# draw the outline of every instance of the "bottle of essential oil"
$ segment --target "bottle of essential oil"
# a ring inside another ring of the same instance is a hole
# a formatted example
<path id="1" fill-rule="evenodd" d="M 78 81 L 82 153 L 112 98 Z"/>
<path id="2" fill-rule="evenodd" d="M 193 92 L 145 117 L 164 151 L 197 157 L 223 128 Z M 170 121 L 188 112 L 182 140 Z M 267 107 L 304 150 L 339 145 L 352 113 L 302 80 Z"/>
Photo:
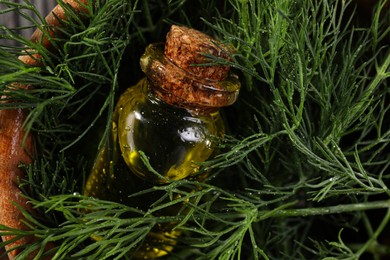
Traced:
<path id="1" fill-rule="evenodd" d="M 141 67 L 146 77 L 125 91 L 119 99 L 113 116 L 111 141 L 98 155 L 86 185 L 84 195 L 115 201 L 145 210 L 162 195 L 156 193 L 149 193 L 141 199 L 128 196 L 135 193 L 157 185 L 163 185 L 170 182 L 186 178 L 197 178 L 200 163 L 215 155 L 216 139 L 224 134 L 224 124 L 218 108 L 230 105 L 236 101 L 240 85 L 237 78 L 229 73 L 229 66 L 208 65 L 210 55 L 229 61 L 229 49 L 203 33 L 186 27 L 172 26 L 165 43 L 149 45 L 140 60 Z M 134 255 L 138 257 L 150 259 L 165 255 L 172 250 L 179 232 L 160 226 L 149 234 L 147 241 Z M 173 208 L 167 214 L 175 214 Z"/>

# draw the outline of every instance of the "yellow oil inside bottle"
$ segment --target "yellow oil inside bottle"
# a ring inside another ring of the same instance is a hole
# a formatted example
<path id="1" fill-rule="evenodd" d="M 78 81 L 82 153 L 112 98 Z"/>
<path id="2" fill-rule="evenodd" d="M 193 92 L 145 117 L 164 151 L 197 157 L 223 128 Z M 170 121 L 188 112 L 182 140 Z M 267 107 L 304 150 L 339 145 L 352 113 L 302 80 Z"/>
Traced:
<path id="1" fill-rule="evenodd" d="M 215 138 L 224 134 L 224 125 L 218 111 L 195 114 L 188 110 L 170 105 L 157 98 L 150 89 L 147 79 L 144 79 L 121 95 L 113 116 L 111 144 L 103 148 L 95 161 L 85 187 L 84 195 L 118 202 L 147 211 L 150 205 L 163 195 L 160 191 L 151 192 L 136 198 L 131 195 L 157 185 L 163 185 L 168 182 L 185 178 L 195 178 L 200 166 L 196 163 L 204 162 L 215 152 Z M 151 259 L 165 255 L 172 251 L 180 232 L 166 227 L 156 226 L 144 243 L 132 256 L 138 258 Z M 173 207 L 160 213 L 173 215 L 178 214 Z"/>
<path id="2" fill-rule="evenodd" d="M 223 124 L 219 112 L 208 113 L 200 115 L 192 115 L 188 110 L 169 105 L 155 97 L 151 91 L 148 91 L 147 80 L 141 80 L 136 86 L 128 89 L 122 96 L 118 102 L 117 115 L 118 139 L 123 158 L 133 173 L 150 182 L 157 183 L 167 182 L 166 180 L 177 180 L 190 177 L 196 174 L 199 167 L 196 163 L 203 162 L 209 158 L 214 150 L 214 143 L 212 139 L 223 134 Z M 144 153 L 153 169 L 162 176 L 158 176 L 145 165 L 141 158 L 140 151 Z"/>

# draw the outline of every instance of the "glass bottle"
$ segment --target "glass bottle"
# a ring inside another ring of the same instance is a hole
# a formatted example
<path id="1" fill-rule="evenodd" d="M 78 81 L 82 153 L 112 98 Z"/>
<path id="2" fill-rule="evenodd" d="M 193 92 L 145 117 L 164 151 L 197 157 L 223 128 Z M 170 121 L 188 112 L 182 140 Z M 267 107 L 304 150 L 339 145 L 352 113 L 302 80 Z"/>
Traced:
<path id="1" fill-rule="evenodd" d="M 140 60 L 141 67 L 146 77 L 125 91 L 119 99 L 113 116 L 111 144 L 102 149 L 95 162 L 85 188 L 85 195 L 119 202 L 145 210 L 161 196 L 157 192 L 135 199 L 130 195 L 154 186 L 186 178 L 197 178 L 199 164 L 214 156 L 216 138 L 224 135 L 224 123 L 219 112 L 219 108 L 234 103 L 237 97 L 240 85 L 236 76 L 230 74 L 228 66 L 208 66 L 200 65 L 208 62 L 207 54 L 228 60 L 229 49 L 201 32 L 184 27 L 172 26 L 165 44 L 150 44 Z M 148 235 L 148 239 L 133 256 L 150 259 L 165 255 L 172 250 L 179 232 L 173 231 L 168 227 L 159 226 Z M 172 208 L 160 214 L 175 214 L 175 210 Z"/>

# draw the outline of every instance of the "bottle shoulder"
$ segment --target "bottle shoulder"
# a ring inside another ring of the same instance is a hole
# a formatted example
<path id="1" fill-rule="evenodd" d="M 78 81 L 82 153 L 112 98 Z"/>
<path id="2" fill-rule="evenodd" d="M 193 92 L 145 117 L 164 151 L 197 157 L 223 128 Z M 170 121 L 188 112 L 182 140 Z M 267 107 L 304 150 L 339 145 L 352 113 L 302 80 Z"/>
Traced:
<path id="1" fill-rule="evenodd" d="M 115 111 L 114 121 L 121 120 L 117 117 L 132 112 L 142 110 L 143 113 L 147 113 L 159 121 L 166 119 L 170 117 L 177 119 L 181 118 L 183 120 L 195 121 L 197 122 L 201 121 L 207 124 L 213 124 L 221 120 L 219 110 L 211 111 L 207 111 L 204 113 L 200 113 L 177 106 L 169 104 L 158 98 L 149 88 L 147 79 L 143 78 L 135 85 L 128 88 L 120 97 L 117 103 Z"/>
<path id="2" fill-rule="evenodd" d="M 124 107 L 128 103 L 133 101 L 134 100 L 142 100 L 146 98 L 147 90 L 147 82 L 146 78 L 142 78 L 139 82 L 132 86 L 127 88 L 120 96 L 117 102 L 116 107 L 116 111 L 119 110 Z"/>

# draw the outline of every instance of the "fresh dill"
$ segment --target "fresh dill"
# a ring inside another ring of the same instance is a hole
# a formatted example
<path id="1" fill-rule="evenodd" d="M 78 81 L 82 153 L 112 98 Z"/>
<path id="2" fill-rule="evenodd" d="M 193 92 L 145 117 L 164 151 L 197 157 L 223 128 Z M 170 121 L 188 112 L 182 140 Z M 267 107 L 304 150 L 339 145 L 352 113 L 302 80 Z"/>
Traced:
<path id="1" fill-rule="evenodd" d="M 93 2 L 86 17 L 69 19 L 60 37 L 52 39 L 55 50 L 46 50 L 17 34 L 25 28 L 10 28 L 0 25 L 0 39 L 6 39 L 7 44 L 0 45 L 0 92 L 14 102 L 0 103 L 0 109 L 24 108 L 30 111 L 25 127 L 35 136 L 37 155 L 33 164 L 25 167 L 27 176 L 21 185 L 40 214 L 40 218 L 24 213 L 31 226 L 30 232 L 1 227 L 0 235 L 8 232 L 20 236 L 33 234 L 42 240 L 26 247 L 18 259 L 23 259 L 31 252 L 53 242 L 55 246 L 50 252 L 40 251 L 39 256 L 54 253 L 54 259 L 128 259 L 154 226 L 175 223 L 174 229 L 181 231 L 181 237 L 168 259 L 354 259 L 366 257 L 377 259 L 390 255 L 388 228 L 390 224 L 390 116 L 389 91 L 390 69 L 390 12 L 386 7 L 388 1 L 380 0 L 371 11 L 363 12 L 355 1 L 334 0 L 320 1 L 257 0 L 195 1 L 146 1 L 108 0 Z M 148 43 L 162 41 L 171 23 L 187 25 L 214 35 L 234 48 L 229 64 L 240 77 L 242 88 L 237 104 L 223 110 L 230 132 L 219 144 L 220 154 L 200 166 L 211 173 L 205 184 L 185 179 L 139 192 L 134 197 L 158 191 L 165 195 L 156 199 L 148 211 L 127 205 L 82 196 L 83 185 L 98 150 L 109 134 L 115 102 L 120 93 L 143 77 L 139 67 L 139 58 Z M 44 19 L 29 1 L 19 3 L 9 0 L 0 0 L 0 14 L 16 13 L 31 21 L 31 27 L 44 26 Z M 40 68 L 28 67 L 16 59 L 23 50 L 23 45 L 44 54 L 46 65 Z M 173 204 L 180 208 L 176 216 L 162 216 L 157 213 Z M 16 90 L 8 87 L 16 82 L 33 86 L 31 90 Z M 105 237 L 97 241 L 90 240 L 91 236 Z M 29 16 L 27 10 L 36 14 L 36 20 Z"/>

